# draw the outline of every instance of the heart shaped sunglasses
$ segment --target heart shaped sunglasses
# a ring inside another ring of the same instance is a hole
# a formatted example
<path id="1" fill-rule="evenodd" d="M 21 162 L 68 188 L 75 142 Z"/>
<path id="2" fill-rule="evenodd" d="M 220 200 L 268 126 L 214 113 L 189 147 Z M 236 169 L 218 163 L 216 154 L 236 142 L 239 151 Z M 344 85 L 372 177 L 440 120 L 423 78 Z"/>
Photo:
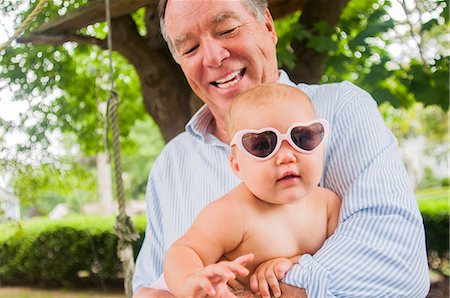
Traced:
<path id="1" fill-rule="evenodd" d="M 277 129 L 270 127 L 263 128 L 258 130 L 248 129 L 241 130 L 236 132 L 230 144 L 230 146 L 236 145 L 240 151 L 244 152 L 253 158 L 262 161 L 269 159 L 275 155 L 281 146 L 282 142 L 285 140 L 294 148 L 301 153 L 310 154 L 326 139 L 328 130 L 328 122 L 324 119 L 318 119 L 313 121 L 296 123 L 292 124 L 288 129 L 285 134 L 280 133 Z"/>

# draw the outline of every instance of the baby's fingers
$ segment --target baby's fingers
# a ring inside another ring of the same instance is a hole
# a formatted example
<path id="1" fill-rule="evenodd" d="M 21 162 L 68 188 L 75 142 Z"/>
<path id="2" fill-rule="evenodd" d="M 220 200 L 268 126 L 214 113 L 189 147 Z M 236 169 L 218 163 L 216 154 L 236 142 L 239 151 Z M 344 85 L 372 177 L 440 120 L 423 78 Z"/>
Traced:
<path id="1" fill-rule="evenodd" d="M 266 280 L 269 285 L 272 292 L 275 297 L 280 297 L 281 295 L 281 290 L 279 284 L 279 282 L 273 271 L 269 272 L 267 272 L 266 276 Z"/>
<path id="2" fill-rule="evenodd" d="M 264 298 L 270 298 L 270 293 L 269 288 L 266 277 L 265 278 L 264 272 L 259 272 L 257 277 L 259 290 L 260 295 Z"/>
<path id="3" fill-rule="evenodd" d="M 258 281 L 256 273 L 252 275 L 249 280 L 249 285 L 251 290 L 255 293 L 259 293 L 259 288 Z"/>
<path id="4" fill-rule="evenodd" d="M 208 278 L 202 276 L 198 281 L 198 286 L 209 296 L 215 296 L 216 294 L 216 292 L 212 284 Z"/>
<path id="5" fill-rule="evenodd" d="M 281 280 L 290 269 L 293 265 L 293 264 L 290 260 L 286 259 L 287 260 L 284 260 L 275 264 L 273 271 L 275 272 L 275 277 L 276 275 L 277 280 Z"/>
<path id="6" fill-rule="evenodd" d="M 243 266 L 244 266 L 249 263 L 249 262 L 253 260 L 254 256 L 254 255 L 250 253 L 241 256 L 233 260 L 233 262 L 235 262 Z"/>

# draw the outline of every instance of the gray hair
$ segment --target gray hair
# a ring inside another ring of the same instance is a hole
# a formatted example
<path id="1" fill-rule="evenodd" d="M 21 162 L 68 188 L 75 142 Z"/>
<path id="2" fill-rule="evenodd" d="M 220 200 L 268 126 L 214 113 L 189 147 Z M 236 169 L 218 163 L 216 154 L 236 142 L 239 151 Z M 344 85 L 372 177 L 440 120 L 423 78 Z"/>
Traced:
<path id="1" fill-rule="evenodd" d="M 166 30 L 165 21 L 165 13 L 167 4 L 169 0 L 160 0 L 158 4 L 158 11 L 160 22 L 160 27 L 161 33 L 168 46 L 171 53 L 176 62 L 178 63 L 178 60 L 175 51 L 174 47 L 170 39 Z M 265 11 L 268 6 L 268 0 L 241 0 L 244 5 L 255 18 L 259 22 L 263 22 L 265 17 Z M 223 1 L 228 1 L 226 0 L 220 0 Z"/>

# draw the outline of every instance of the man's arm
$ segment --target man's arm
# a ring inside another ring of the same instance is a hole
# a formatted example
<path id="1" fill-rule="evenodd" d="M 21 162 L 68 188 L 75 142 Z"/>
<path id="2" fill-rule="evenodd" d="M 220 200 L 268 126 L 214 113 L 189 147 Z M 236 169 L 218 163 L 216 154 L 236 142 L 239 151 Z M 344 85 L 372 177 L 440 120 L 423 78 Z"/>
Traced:
<path id="1" fill-rule="evenodd" d="M 162 185 L 161 180 L 159 177 L 159 157 L 155 162 L 154 166 L 150 174 L 147 186 L 146 195 L 146 217 L 147 221 L 146 228 L 145 237 L 138 255 L 136 262 L 135 270 L 133 278 L 133 291 L 136 292 L 139 288 L 144 287 L 144 292 L 154 284 L 162 273 L 163 269 L 162 262 L 165 252 L 163 247 L 164 243 L 161 216 L 161 207 L 159 203 L 160 192 L 156 185 Z"/>
<path id="2" fill-rule="evenodd" d="M 176 298 L 172 294 L 166 291 L 149 288 L 141 287 L 134 292 L 133 298 Z"/>
<path id="3" fill-rule="evenodd" d="M 291 297 L 302 298 L 307 298 L 306 292 L 305 289 L 296 287 L 295 286 L 291 286 L 284 283 L 280 283 L 280 287 L 283 294 L 279 297 L 293 298 Z M 240 298 L 255 298 L 260 297 L 260 296 L 253 293 L 252 291 L 248 290 L 239 290 L 234 292 L 235 295 Z M 163 297 L 161 298 L 165 298 L 167 297 Z"/>
<path id="4" fill-rule="evenodd" d="M 425 297 L 429 287 L 428 269 L 423 224 L 409 179 L 398 152 L 395 138 L 385 126 L 374 100 L 365 92 L 350 83 L 342 83 L 336 92 L 326 92 L 331 97 L 337 93 L 339 98 L 329 98 L 339 103 L 330 116 L 332 131 L 324 176 L 324 187 L 329 188 L 343 198 L 341 210 L 340 222 L 334 234 L 328 238 L 324 245 L 314 256 L 304 255 L 300 260 L 287 274 L 284 281 L 299 287 L 306 287 L 309 297 L 331 297 L 338 296 L 349 297 L 374 296 L 395 297 Z"/>

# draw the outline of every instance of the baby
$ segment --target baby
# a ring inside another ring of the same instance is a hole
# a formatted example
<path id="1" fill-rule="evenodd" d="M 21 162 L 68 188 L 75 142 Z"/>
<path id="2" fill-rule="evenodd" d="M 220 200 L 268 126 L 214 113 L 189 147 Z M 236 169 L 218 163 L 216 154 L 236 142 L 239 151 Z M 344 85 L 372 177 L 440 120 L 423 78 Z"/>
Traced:
<path id="1" fill-rule="evenodd" d="M 235 297 L 226 283 L 237 280 L 263 297 L 270 297 L 270 291 L 278 298 L 281 294 L 279 282 L 290 268 L 305 254 L 314 254 L 334 231 L 337 225 L 341 200 L 334 192 L 318 186 L 321 177 L 325 153 L 325 144 L 328 132 L 328 122 L 323 119 L 317 119 L 309 97 L 297 88 L 276 83 L 266 83 L 251 89 L 237 97 L 230 108 L 228 126 L 231 142 L 230 164 L 234 172 L 242 181 L 238 186 L 203 209 L 189 230 L 171 246 L 164 259 L 164 278 L 171 293 L 178 297 Z"/>

